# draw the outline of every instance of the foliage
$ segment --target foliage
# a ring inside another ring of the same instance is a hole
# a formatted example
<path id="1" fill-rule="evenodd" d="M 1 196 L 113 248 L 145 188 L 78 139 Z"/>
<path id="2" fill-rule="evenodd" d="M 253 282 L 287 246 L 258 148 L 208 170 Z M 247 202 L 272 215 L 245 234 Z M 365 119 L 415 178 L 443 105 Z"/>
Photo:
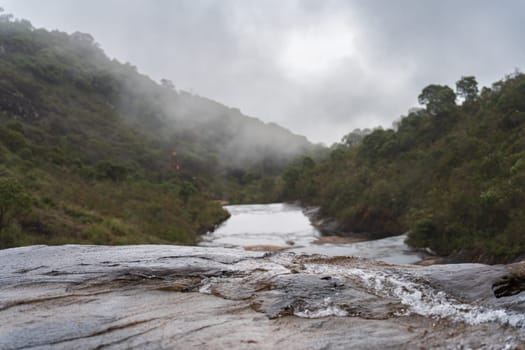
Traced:
<path id="1" fill-rule="evenodd" d="M 426 106 L 428 112 L 433 115 L 437 115 L 449 112 L 454 109 L 456 96 L 451 87 L 433 84 L 424 88 L 418 98 L 419 103 Z"/>
<path id="2" fill-rule="evenodd" d="M 0 169 L 5 169 L 32 196 L 32 210 L 24 216 L 21 210 L 1 231 L 0 248 L 29 244 L 94 243 L 103 244 L 156 243 L 195 243 L 200 233 L 210 229 L 229 216 L 216 199 L 238 202 L 269 202 L 279 197 L 283 183 L 276 176 L 300 155 L 309 154 L 316 160 L 324 148 L 313 145 L 305 138 L 276 125 L 245 116 L 238 110 L 176 88 L 172 81 L 163 78 L 159 84 L 138 72 L 136 67 L 108 58 L 90 34 L 77 32 L 71 34 L 34 28 L 29 21 L 15 19 L 9 14 L 0 14 Z"/>
<path id="3" fill-rule="evenodd" d="M 365 137 L 366 136 L 372 132 L 370 129 L 354 129 L 353 131 L 343 136 L 341 140 L 341 145 L 348 147 L 353 147 L 358 145 L 362 143 L 362 142 Z"/>
<path id="4" fill-rule="evenodd" d="M 14 178 L 2 176 L 4 177 L 0 177 L 0 231 L 10 225 L 14 220 L 19 219 L 31 209 L 31 197 L 24 189 L 20 183 Z"/>
<path id="5" fill-rule="evenodd" d="M 478 88 L 478 84 L 474 76 L 464 76 L 456 82 L 456 87 L 457 95 L 464 98 L 466 103 L 470 103 L 474 101 L 477 97 L 479 92 Z"/>
<path id="6" fill-rule="evenodd" d="M 284 173 L 283 178 L 287 185 L 282 192 L 285 199 L 302 201 L 306 204 L 320 205 L 322 214 L 336 218 L 341 224 L 344 231 L 369 233 L 375 237 L 410 232 L 408 243 L 416 247 L 429 248 L 440 254 L 453 256 L 463 261 L 504 262 L 518 258 L 525 253 L 525 235 L 522 228 L 525 224 L 525 115 L 525 75 L 516 72 L 478 94 L 475 77 L 464 77 L 458 81 L 458 94 L 465 99 L 462 105 L 455 105 L 455 95 L 449 87 L 431 84 L 424 89 L 419 100 L 428 107 L 423 110 L 414 110 L 400 120 L 395 131 L 378 129 L 367 135 L 358 146 L 336 148 L 328 158 L 307 169 L 294 165 Z"/>
<path id="7" fill-rule="evenodd" d="M 194 128 L 192 139 L 186 127 L 174 122 L 184 110 L 186 120 L 197 120 L 201 106 L 214 104 L 216 120 L 228 108 L 196 96 L 181 96 L 173 89 L 168 89 L 139 74 L 133 66 L 108 59 L 90 34 L 78 33 L 70 34 L 33 28 L 29 22 L 1 14 L 0 19 L 0 153 L 0 248 L 31 244 L 93 243 L 100 244 L 161 243 L 194 243 L 201 234 L 229 216 L 214 199 L 221 189 L 232 187 L 226 178 L 210 177 L 211 169 L 217 162 L 208 162 L 220 141 L 204 122 Z M 177 101 L 177 105 L 165 110 L 166 101 Z M 219 169 L 219 175 L 225 174 L 230 162 Z M 257 121 L 249 122 L 264 129 L 264 124 Z M 283 166 L 287 160 L 281 159 L 278 166 Z M 282 137 L 288 139 L 294 137 L 289 133 Z M 177 160 L 171 153 L 177 148 Z M 219 124 L 221 133 L 227 129 Z M 247 118 L 239 114 L 240 121 Z M 178 161 L 182 169 L 175 168 Z M 183 142 L 187 147 L 178 147 Z M 184 161 L 193 157 L 194 161 Z"/>
<path id="8" fill-rule="evenodd" d="M 10 150 L 15 152 L 24 149 L 27 145 L 25 137 L 20 131 L 7 128 L 2 129 L 4 130 L 0 130 L 1 142 Z"/>
<path id="9" fill-rule="evenodd" d="M 106 160 L 102 161 L 98 161 L 95 166 L 98 176 L 103 179 L 109 179 L 116 182 L 125 180 L 126 177 L 130 171 L 130 167 L 129 167 L 124 164 L 120 163 L 116 163 L 109 161 Z"/>

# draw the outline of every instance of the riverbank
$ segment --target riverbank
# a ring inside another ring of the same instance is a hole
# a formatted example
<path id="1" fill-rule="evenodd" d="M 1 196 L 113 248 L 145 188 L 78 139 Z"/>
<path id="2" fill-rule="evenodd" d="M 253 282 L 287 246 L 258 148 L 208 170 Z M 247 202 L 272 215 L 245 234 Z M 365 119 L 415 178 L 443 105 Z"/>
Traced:
<path id="1" fill-rule="evenodd" d="M 340 237 L 352 240 L 359 241 L 364 241 L 376 239 L 380 238 L 384 238 L 384 236 L 381 236 L 364 233 L 358 233 L 352 232 L 345 230 L 344 226 L 334 219 L 329 217 L 321 216 L 319 207 L 305 206 L 303 212 L 309 219 L 312 225 L 324 235 L 322 236 L 333 237 Z M 302 206 L 301 202 L 293 202 L 294 205 Z"/>
<path id="2" fill-rule="evenodd" d="M 503 260 L 485 252 L 471 248 L 464 248 L 445 256 L 436 254 L 429 248 L 421 248 L 411 247 L 422 255 L 422 260 L 416 264 L 427 266 L 437 264 L 477 263 L 488 264 L 517 263 L 524 261 L 525 257 L 521 256 L 511 261 Z M 303 212 L 309 219 L 313 226 L 323 234 L 322 240 L 327 241 L 352 241 L 354 242 L 374 240 L 385 237 L 381 235 L 364 233 L 356 233 L 347 231 L 343 225 L 333 218 L 326 217 L 321 215 L 318 207 L 305 207 Z M 297 201 L 293 205 L 300 205 Z M 410 245 L 408 240 L 407 244 Z"/>

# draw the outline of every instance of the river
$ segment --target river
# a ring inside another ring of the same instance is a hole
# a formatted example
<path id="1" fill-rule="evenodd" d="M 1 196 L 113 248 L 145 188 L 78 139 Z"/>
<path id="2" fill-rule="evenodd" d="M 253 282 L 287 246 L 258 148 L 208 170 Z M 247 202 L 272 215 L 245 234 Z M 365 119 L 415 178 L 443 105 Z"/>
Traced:
<path id="1" fill-rule="evenodd" d="M 233 205 L 224 207 L 230 212 L 231 217 L 214 231 L 204 235 L 199 245 L 206 247 L 223 247 L 253 250 L 259 248 L 284 250 L 298 254 L 320 254 L 328 256 L 353 256 L 379 260 L 392 263 L 411 264 L 421 261 L 424 255 L 415 251 L 404 243 L 406 236 L 402 235 L 383 239 L 361 242 L 354 242 L 350 239 L 345 239 L 341 237 L 328 237 L 334 239 L 322 239 L 320 231 L 313 226 L 302 207 L 293 204 L 275 203 L 276 204 Z"/>
<path id="2" fill-rule="evenodd" d="M 78 245 L 44 246 L 40 245 L 0 250 L 0 349 L 320 349 L 410 349 L 433 348 L 456 349 L 525 349 L 525 264 L 508 265 L 458 264 L 423 266 L 411 264 L 421 258 L 403 243 L 403 236 L 374 241 L 318 244 L 320 233 L 312 226 L 300 207 L 284 204 L 229 206 L 232 217 L 214 232 L 204 236 L 200 246 L 148 245 L 111 246 Z"/>

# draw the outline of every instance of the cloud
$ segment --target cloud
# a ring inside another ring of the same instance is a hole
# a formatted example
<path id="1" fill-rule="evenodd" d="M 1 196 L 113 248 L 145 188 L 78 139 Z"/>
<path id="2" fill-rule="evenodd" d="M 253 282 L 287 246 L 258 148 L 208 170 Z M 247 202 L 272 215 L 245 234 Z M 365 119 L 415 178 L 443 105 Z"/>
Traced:
<path id="1" fill-rule="evenodd" d="M 525 2 L 509 0 L 504 3 L 484 0 L 442 1 L 401 0 L 397 1 L 290 0 L 286 1 L 224 0 L 219 1 L 205 0 L 172 1 L 166 0 L 96 0 L 88 2 L 61 0 L 7 0 L 2 6 L 17 16 L 29 19 L 36 25 L 71 32 L 77 30 L 91 33 L 110 56 L 130 62 L 154 79 L 169 78 L 178 86 L 240 109 L 245 113 L 267 121 L 274 121 L 316 141 L 334 142 L 356 127 L 390 126 L 391 122 L 417 103 L 416 98 L 423 87 L 431 83 L 452 84 L 462 75 L 474 75 L 486 86 L 525 62 L 525 48 L 522 44 L 522 15 L 525 11 Z"/>

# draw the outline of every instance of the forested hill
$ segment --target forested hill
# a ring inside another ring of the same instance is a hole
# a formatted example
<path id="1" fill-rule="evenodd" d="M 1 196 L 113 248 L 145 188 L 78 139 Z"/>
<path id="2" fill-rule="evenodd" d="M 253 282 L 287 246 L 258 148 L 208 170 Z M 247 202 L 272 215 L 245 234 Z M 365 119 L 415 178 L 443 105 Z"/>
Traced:
<path id="1" fill-rule="evenodd" d="M 134 66 L 109 59 L 89 34 L 75 33 L 71 35 L 55 31 L 51 32 L 41 29 L 33 29 L 28 21 L 4 22 L 0 52 L 4 66 L 5 79 L 11 83 L 2 85 L 3 95 L 17 98 L 9 103 L 3 101 L 2 110 L 19 114 L 26 119 L 33 119 L 36 112 L 47 118 L 53 113 L 45 90 L 49 88 L 71 90 L 84 94 L 85 102 L 92 105 L 105 107 L 140 131 L 152 134 L 171 144 L 181 156 L 193 165 L 200 162 L 224 170 L 230 168 L 252 168 L 270 173 L 277 171 L 292 158 L 314 148 L 305 137 L 296 135 L 275 124 L 266 124 L 257 119 L 244 116 L 237 108 L 230 108 L 208 99 L 183 91 L 177 91 L 171 81 L 163 79 L 162 84 L 158 84 L 146 76 L 139 74 Z"/>
<path id="2" fill-rule="evenodd" d="M 214 225 L 228 215 L 212 199 L 234 198 L 244 184 L 265 180 L 272 187 L 274 182 L 263 177 L 279 173 L 295 156 L 315 149 L 306 139 L 276 125 L 264 123 L 218 103 L 177 89 L 166 79 L 160 84 L 141 74 L 131 65 L 109 59 L 89 34 L 77 33 L 71 34 L 34 28 L 27 20 L 14 20 L 11 15 L 0 14 L 0 197 L 0 247 L 38 243 L 99 243 L 166 242 L 190 243 L 195 241 L 196 234 Z"/>
<path id="3" fill-rule="evenodd" d="M 368 135 L 350 135 L 331 154 L 330 159 L 317 164 L 306 158 L 302 165 L 289 168 L 285 174 L 285 197 L 321 206 L 321 214 L 338 219 L 342 230 L 350 232 L 368 232 L 377 236 L 401 234 L 409 231 L 408 243 L 416 247 L 429 248 L 437 253 L 462 261 L 502 262 L 522 258 L 525 250 L 525 75 L 517 72 L 493 84 L 491 88 L 484 88 L 479 92 L 475 77 L 463 77 L 457 83 L 456 92 L 447 86 L 428 85 L 419 96 L 419 101 L 427 108 L 413 111 L 399 121 L 394 129 L 377 129 Z"/>

